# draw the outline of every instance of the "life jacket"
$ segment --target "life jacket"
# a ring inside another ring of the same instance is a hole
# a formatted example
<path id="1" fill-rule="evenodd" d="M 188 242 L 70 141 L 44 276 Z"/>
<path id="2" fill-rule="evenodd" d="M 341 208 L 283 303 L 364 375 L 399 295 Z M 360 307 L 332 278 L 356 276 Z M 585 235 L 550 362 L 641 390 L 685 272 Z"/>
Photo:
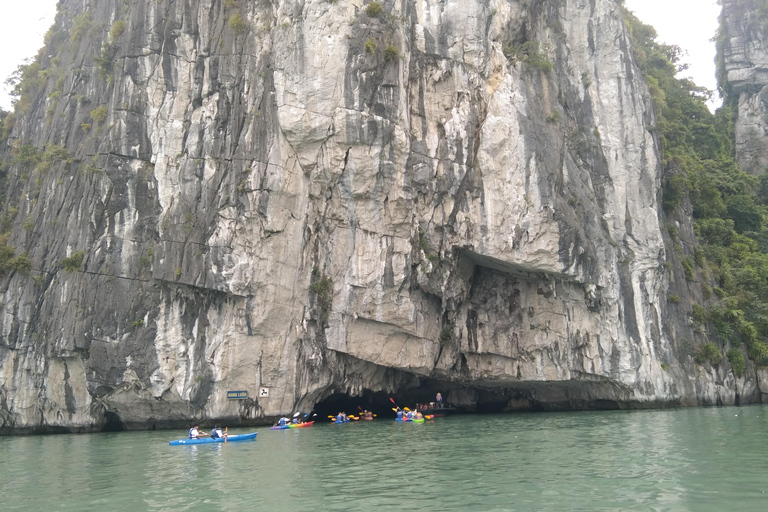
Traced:
<path id="1" fill-rule="evenodd" d="M 197 430 L 193 427 L 189 429 L 188 437 L 191 439 L 195 438 L 197 433 Z M 195 434 L 192 433 L 194 432 Z"/>
<path id="2" fill-rule="evenodd" d="M 214 438 L 214 439 L 223 437 L 221 430 L 222 429 L 216 428 L 215 428 L 212 430 L 211 437 Z"/>
<path id="3" fill-rule="evenodd" d="M 403 411 L 399 410 L 397 412 L 397 418 L 402 419 L 403 417 Z"/>
<path id="4" fill-rule="evenodd" d="M 336 420 L 340 422 L 344 421 L 343 420 L 343 418 L 342 414 L 338 414 Z"/>

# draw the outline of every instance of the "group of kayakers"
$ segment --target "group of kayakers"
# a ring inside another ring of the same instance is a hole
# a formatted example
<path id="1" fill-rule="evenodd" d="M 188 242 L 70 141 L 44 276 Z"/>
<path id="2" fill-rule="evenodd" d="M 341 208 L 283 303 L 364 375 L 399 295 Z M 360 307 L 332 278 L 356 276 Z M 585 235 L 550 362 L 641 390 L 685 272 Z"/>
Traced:
<path id="1" fill-rule="evenodd" d="M 422 414 L 422 411 L 428 411 L 432 409 L 443 407 L 442 398 L 441 394 L 437 393 L 435 402 L 427 404 L 416 404 L 415 410 L 411 410 L 407 407 L 401 408 L 398 406 L 392 409 L 396 412 L 397 421 L 420 421 L 434 416 Z M 189 431 L 189 439 L 200 439 L 209 435 L 212 439 L 227 438 L 227 429 L 222 430 L 219 425 L 215 425 L 210 434 L 203 432 L 197 423 Z M 345 423 L 351 420 L 373 420 L 376 415 L 369 410 L 358 407 L 361 411 L 358 416 L 348 415 L 342 411 L 335 415 L 328 416 L 336 423 Z M 290 425 L 296 425 L 307 424 L 304 426 L 310 426 L 313 421 L 308 421 L 307 418 L 312 413 L 308 413 L 303 416 L 299 413 L 295 413 L 292 418 L 284 417 L 279 418 L 273 427 L 286 427 Z M 394 406 L 394 400 L 390 398 L 393 403 Z"/>
<path id="2" fill-rule="evenodd" d="M 396 407 L 397 420 L 402 421 L 423 420 L 424 416 L 420 410 L 413 411 L 406 408 L 401 410 L 400 407 Z"/>
<path id="3" fill-rule="evenodd" d="M 209 436 L 214 439 L 225 438 L 227 437 L 227 428 L 223 432 L 219 425 L 215 425 L 210 434 L 205 432 L 200 429 L 198 424 L 196 424 L 189 430 L 188 439 L 200 439 L 204 437 Z"/>
<path id="4" fill-rule="evenodd" d="M 283 427 L 292 424 L 303 424 L 307 421 L 305 419 L 308 415 L 303 416 L 305 417 L 300 417 L 299 412 L 291 418 L 286 417 L 282 417 L 278 419 L 274 426 L 279 426 Z"/>

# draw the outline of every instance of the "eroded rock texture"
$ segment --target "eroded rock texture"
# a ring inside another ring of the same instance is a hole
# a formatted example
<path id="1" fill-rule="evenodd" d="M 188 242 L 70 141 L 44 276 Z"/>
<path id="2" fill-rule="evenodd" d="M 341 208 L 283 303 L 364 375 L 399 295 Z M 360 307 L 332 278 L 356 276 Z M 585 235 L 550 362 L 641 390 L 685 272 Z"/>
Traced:
<path id="1" fill-rule="evenodd" d="M 508 399 L 507 410 L 549 404 L 554 408 L 624 407 L 759 400 L 757 383 L 694 366 L 689 352 L 675 349 L 665 327 L 667 285 L 666 257 L 659 215 L 660 174 L 650 97 L 636 65 L 619 6 L 610 0 L 387 0 L 379 16 L 366 16 L 363 1 L 293 0 L 99 0 L 65 0 L 42 61 L 49 74 L 17 123 L 10 144 L 61 145 L 71 157 L 42 172 L 18 162 L 9 168 L 5 208 L 17 208 L 10 245 L 28 250 L 34 270 L 5 277 L 0 325 L 1 423 L 5 432 L 97 428 L 117 424 L 132 428 L 181 425 L 193 417 L 253 424 L 313 404 L 332 393 L 397 392 L 432 378 L 447 387 L 448 400 L 471 407 L 486 390 Z M 58 262 L 83 250 L 81 271 L 67 272 Z M 249 390 L 250 400 L 227 401 L 226 390 Z M 269 398 L 256 398 L 259 387 L 269 387 Z"/>
<path id="2" fill-rule="evenodd" d="M 721 25 L 722 69 L 727 86 L 727 94 L 737 99 L 738 109 L 735 125 L 736 147 L 736 156 L 742 170 L 756 175 L 765 173 L 768 169 L 768 8 L 762 0 L 723 0 Z"/>

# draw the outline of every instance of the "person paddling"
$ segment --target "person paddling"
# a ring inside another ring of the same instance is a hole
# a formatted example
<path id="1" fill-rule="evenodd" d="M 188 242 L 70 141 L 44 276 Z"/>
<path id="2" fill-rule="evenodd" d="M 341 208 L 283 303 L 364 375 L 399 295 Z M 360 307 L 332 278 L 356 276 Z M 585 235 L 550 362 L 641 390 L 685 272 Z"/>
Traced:
<path id="1" fill-rule="evenodd" d="M 198 439 L 202 436 L 207 436 L 208 434 L 199 429 L 199 425 L 195 424 L 189 431 L 189 439 Z"/>
<path id="2" fill-rule="evenodd" d="M 226 436 L 226 434 L 222 432 L 221 428 L 217 425 L 216 425 L 212 431 L 210 436 L 214 439 L 227 437 Z"/>

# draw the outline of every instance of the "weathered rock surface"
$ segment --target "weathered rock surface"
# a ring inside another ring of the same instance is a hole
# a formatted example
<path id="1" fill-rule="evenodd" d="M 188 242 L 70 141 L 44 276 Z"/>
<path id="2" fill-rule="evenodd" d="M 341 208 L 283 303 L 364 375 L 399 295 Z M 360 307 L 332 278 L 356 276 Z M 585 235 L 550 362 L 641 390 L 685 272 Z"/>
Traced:
<path id="1" fill-rule="evenodd" d="M 723 0 L 721 27 L 723 69 L 729 95 L 737 99 L 738 113 L 735 124 L 736 148 L 736 157 L 742 170 L 756 175 L 765 173 L 768 169 L 768 9 L 761 0 Z"/>
<path id="2" fill-rule="evenodd" d="M 42 172 L 18 162 L 7 169 L 5 211 L 16 208 L 10 245 L 29 252 L 33 271 L 5 276 L 0 321 L 0 424 L 3 432 L 178 426 L 193 418 L 218 418 L 241 424 L 262 422 L 299 408 L 307 409 L 332 393 L 405 392 L 429 380 L 441 383 L 451 401 L 471 408 L 491 393 L 504 409 L 627 407 L 760 401 L 762 394 L 754 372 L 739 380 L 726 368 L 696 367 L 680 339 L 698 334 L 671 332 L 664 317 L 684 314 L 667 308 L 668 272 L 660 209 L 660 168 L 650 96 L 635 63 L 620 9 L 610 0 L 399 0 L 383 2 L 384 14 L 367 17 L 362 1 L 331 2 L 326 0 L 182 1 L 65 0 L 42 61 L 48 75 L 16 125 L 10 144 L 61 145 L 72 156 Z M 67 273 L 58 262 L 83 250 L 81 271 Z M 227 401 L 227 390 L 247 390 L 252 399 Z"/>

